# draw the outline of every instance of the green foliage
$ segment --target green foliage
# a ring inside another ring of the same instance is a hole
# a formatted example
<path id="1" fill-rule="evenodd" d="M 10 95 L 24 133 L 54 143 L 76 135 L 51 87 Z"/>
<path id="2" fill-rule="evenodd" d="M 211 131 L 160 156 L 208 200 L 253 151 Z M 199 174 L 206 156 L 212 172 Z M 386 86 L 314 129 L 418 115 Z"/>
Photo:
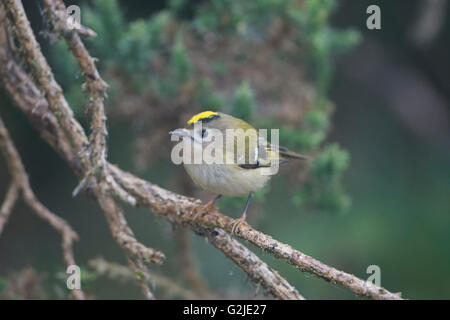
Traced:
<path id="1" fill-rule="evenodd" d="M 178 13 L 182 11 L 185 7 L 187 3 L 187 0 L 169 0 L 169 7 L 172 12 Z"/>
<path id="2" fill-rule="evenodd" d="M 305 129 L 291 128 L 282 128 L 280 131 L 280 141 L 286 145 L 294 149 L 298 149 L 303 152 L 307 152 L 319 147 L 320 143 L 324 140 L 326 136 L 326 132 L 323 130 L 315 130 L 313 131 Z"/>
<path id="3" fill-rule="evenodd" d="M 95 280 L 97 280 L 98 276 L 95 272 L 86 267 L 81 267 L 81 271 L 80 273 L 81 277 L 80 279 L 81 283 L 81 287 L 85 289 L 83 290 L 88 290 L 92 285 Z"/>
<path id="4" fill-rule="evenodd" d="M 231 113 L 235 116 L 242 119 L 247 121 L 251 121 L 252 116 L 254 115 L 257 109 L 253 91 L 252 90 L 247 82 L 243 82 L 236 90 L 232 103 Z"/>
<path id="5" fill-rule="evenodd" d="M 213 0 L 208 5 L 200 6 L 193 21 L 194 29 L 201 33 L 212 32 L 240 35 L 250 42 L 267 37 L 269 28 L 275 20 L 291 22 L 294 33 L 294 38 L 306 51 L 311 73 L 317 82 L 318 90 L 321 94 L 325 93 L 332 76 L 332 66 L 335 57 L 347 51 L 359 42 L 360 37 L 358 33 L 352 30 L 337 31 L 328 26 L 328 18 L 336 6 L 336 0 L 307 0 L 303 1 L 289 0 L 260 0 L 246 1 L 224 0 Z"/>
<path id="6" fill-rule="evenodd" d="M 192 67 L 185 47 L 183 43 L 182 35 L 178 34 L 174 43 L 171 50 L 170 69 L 172 77 L 175 81 L 181 84 L 187 82 L 190 76 Z"/>
<path id="7" fill-rule="evenodd" d="M 168 61 L 168 72 L 167 76 L 157 75 L 150 73 L 150 84 L 155 94 L 163 98 L 169 98 L 175 96 L 180 93 L 181 87 L 189 81 L 190 81 L 192 74 L 192 64 L 183 41 L 183 37 L 181 32 L 176 34 L 175 39 L 170 48 L 170 57 Z M 156 48 L 163 43 L 160 39 L 159 41 L 155 43 L 155 48 Z M 162 24 L 161 19 L 158 23 L 161 28 Z M 168 16 L 164 15 L 164 20 Z"/>
<path id="8" fill-rule="evenodd" d="M 200 105 L 203 110 L 210 110 L 212 109 L 218 111 L 224 107 L 225 103 L 225 99 L 223 95 L 219 92 L 214 90 L 212 82 L 210 78 L 204 78 L 200 79 L 197 89 L 196 102 Z"/>
<path id="9" fill-rule="evenodd" d="M 230 34 L 237 34 L 247 37 L 258 37 L 265 36 L 266 30 L 275 18 L 281 15 L 286 6 L 289 1 L 283 0 L 266 0 L 246 1 L 224 0 L 215 0 L 206 5 L 200 7 L 193 21 L 193 25 L 197 31 L 201 33 L 214 31 L 215 32 L 224 32 Z"/>
<path id="10" fill-rule="evenodd" d="M 334 58 L 347 51 L 358 43 L 360 39 L 359 33 L 352 30 L 334 30 L 328 24 L 328 18 L 336 6 L 336 0 L 309 0 L 304 2 L 304 6 L 290 6 L 286 14 L 290 20 L 299 31 L 297 35 L 297 41 L 302 44 L 307 51 L 307 55 L 310 68 L 310 72 L 316 80 L 318 95 L 325 95 L 332 77 Z"/>
<path id="11" fill-rule="evenodd" d="M 117 1 L 104 0 L 93 1 L 92 7 L 83 7 L 81 11 L 83 15 L 82 19 L 86 25 L 87 25 L 97 32 L 98 36 L 90 44 L 90 48 L 95 56 L 100 57 L 107 57 L 111 59 L 116 58 L 119 47 L 119 43 L 120 39 L 123 35 L 125 29 L 125 24 L 121 9 L 120 9 Z"/>
<path id="12" fill-rule="evenodd" d="M 81 87 L 83 80 L 77 62 L 68 48 L 64 40 L 59 40 L 53 47 L 53 51 L 51 51 L 51 57 L 50 62 L 53 69 L 56 70 L 57 79 L 64 91 L 66 97 L 69 103 L 73 108 L 75 115 L 79 115 L 83 113 L 84 107 L 84 96 Z"/>
<path id="13" fill-rule="evenodd" d="M 121 62 L 120 66 L 124 68 L 131 75 L 136 76 L 143 73 L 142 72 L 148 65 L 150 60 L 156 55 L 158 51 L 164 43 L 164 28 L 169 19 L 167 12 L 162 12 L 147 20 L 140 19 L 136 21 L 129 23 L 127 27 L 122 31 L 122 35 L 117 39 L 118 43 L 117 44 L 118 50 L 117 55 L 117 59 L 114 59 L 116 63 Z"/>
<path id="14" fill-rule="evenodd" d="M 8 286 L 8 280 L 2 277 L 0 277 L 0 293 L 4 291 L 5 291 Z"/>
<path id="15" fill-rule="evenodd" d="M 310 130 L 324 131 L 328 129 L 329 124 L 329 120 L 328 116 L 324 111 L 317 109 L 311 109 L 305 116 L 305 127 L 312 129 Z"/>
<path id="16" fill-rule="evenodd" d="M 150 39 L 150 44 L 152 48 L 156 49 L 161 48 L 167 40 L 165 30 L 167 24 L 170 20 L 170 15 L 167 11 L 163 11 L 156 14 L 148 20 L 148 35 L 147 35 Z"/>
<path id="17" fill-rule="evenodd" d="M 342 172 L 346 170 L 349 164 L 349 154 L 344 150 L 340 149 L 337 144 L 331 144 L 326 147 L 315 159 L 312 168 L 311 173 L 317 177 L 321 181 L 325 182 L 336 183 Z"/>
<path id="18" fill-rule="evenodd" d="M 343 150 L 336 144 L 329 144 L 315 158 L 311 166 L 310 177 L 303 188 L 296 193 L 292 199 L 295 205 L 308 205 L 325 212 L 344 212 L 348 210 L 351 202 L 349 198 L 343 191 L 341 183 L 341 178 L 343 173 L 349 165 L 349 155 L 347 151 Z"/>
<path id="19" fill-rule="evenodd" d="M 127 72 L 132 72 L 146 66 L 151 54 L 151 42 L 152 38 L 148 36 L 149 26 L 147 22 L 143 20 L 138 20 L 129 24 L 129 26 L 122 37 L 119 39 L 118 46 L 118 55 L 123 59 L 122 68 L 123 66 Z"/>
<path id="20" fill-rule="evenodd" d="M 98 32 L 97 38 L 89 44 L 90 49 L 93 50 L 94 54 L 106 63 L 110 63 L 115 65 L 120 62 L 120 67 L 125 69 L 128 73 L 134 73 L 143 69 L 148 63 L 154 52 L 160 48 L 164 40 L 164 28 L 169 19 L 167 12 L 161 12 L 146 20 L 142 19 L 126 24 L 123 17 L 122 13 L 116 0 L 103 0 L 94 2 L 93 7 L 85 7 L 82 11 L 85 15 L 84 22 Z"/>
<path id="21" fill-rule="evenodd" d="M 81 76 L 77 62 L 72 54 L 69 50 L 67 46 L 66 42 L 61 40 L 56 43 L 53 48 L 56 49 L 52 52 L 51 59 L 52 67 L 58 70 L 59 79 L 58 80 L 61 85 L 66 88 L 73 85 L 73 80 L 78 78 Z"/>

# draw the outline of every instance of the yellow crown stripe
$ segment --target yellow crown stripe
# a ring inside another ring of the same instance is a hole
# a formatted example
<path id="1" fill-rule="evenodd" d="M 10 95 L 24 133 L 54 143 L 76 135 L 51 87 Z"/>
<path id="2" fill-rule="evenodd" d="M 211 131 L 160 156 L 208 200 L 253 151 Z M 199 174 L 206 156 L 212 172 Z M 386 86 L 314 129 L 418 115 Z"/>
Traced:
<path id="1" fill-rule="evenodd" d="M 202 112 L 193 116 L 187 123 L 189 125 L 193 124 L 200 120 L 212 117 L 212 116 L 219 115 L 218 112 L 209 111 L 206 111 Z"/>

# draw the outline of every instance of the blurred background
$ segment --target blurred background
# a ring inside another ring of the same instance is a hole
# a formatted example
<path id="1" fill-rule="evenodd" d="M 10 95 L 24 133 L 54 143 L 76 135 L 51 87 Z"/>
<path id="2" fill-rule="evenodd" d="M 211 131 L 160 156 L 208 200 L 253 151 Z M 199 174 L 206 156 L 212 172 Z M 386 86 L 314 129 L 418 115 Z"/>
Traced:
<path id="1" fill-rule="evenodd" d="M 182 168 L 171 163 L 168 131 L 181 126 L 195 113 L 204 110 L 220 110 L 245 119 L 261 128 L 280 128 L 280 143 L 315 157 L 310 166 L 294 164 L 284 167 L 267 188 L 258 193 L 249 210 L 249 224 L 327 264 L 366 279 L 368 265 L 378 265 L 381 270 L 381 285 L 410 299 L 450 299 L 450 4 L 446 0 L 384 1 L 290 0 L 132 1 L 100 0 L 95 1 L 64 1 L 81 7 L 82 23 L 97 31 L 98 37 L 85 42 L 93 56 L 98 57 L 100 72 L 110 86 L 107 103 L 110 162 L 173 191 L 207 200 L 214 196 L 195 187 Z M 35 193 L 46 206 L 69 222 L 81 237 L 75 248 L 76 259 L 83 271 L 83 288 L 90 297 L 97 299 L 141 299 L 141 294 L 134 282 L 97 274 L 91 260 L 100 257 L 108 261 L 126 265 L 123 254 L 112 238 L 104 217 L 97 204 L 84 195 L 70 196 L 77 183 L 75 176 L 51 148 L 42 141 L 20 111 L 14 107 L 4 92 L 0 90 L 0 112 L 22 157 Z M 140 241 L 164 252 L 168 258 L 162 267 L 153 266 L 155 277 L 166 277 L 199 297 L 238 298 L 264 297 L 236 266 L 203 239 L 160 220 L 144 209 L 134 209 L 124 206 L 129 224 Z M 65 299 L 67 295 L 59 235 L 31 212 L 23 203 L 18 203 L 0 237 L 0 298 Z M 78 119 L 88 130 L 88 124 L 81 87 L 83 80 L 76 64 L 62 41 L 55 42 L 42 15 L 40 1 L 26 1 L 25 8 L 42 48 Z M 311 276 L 250 247 L 309 299 L 358 299 L 352 292 Z M 246 202 L 244 198 L 223 198 L 217 203 L 222 212 L 233 217 L 239 217 Z M 366 9 L 373 3 L 381 8 L 381 30 L 368 30 Z M 6 193 L 10 179 L 4 160 L 0 157 L 0 196 Z M 185 298 L 167 290 L 155 280 L 155 295 L 160 298 Z"/>

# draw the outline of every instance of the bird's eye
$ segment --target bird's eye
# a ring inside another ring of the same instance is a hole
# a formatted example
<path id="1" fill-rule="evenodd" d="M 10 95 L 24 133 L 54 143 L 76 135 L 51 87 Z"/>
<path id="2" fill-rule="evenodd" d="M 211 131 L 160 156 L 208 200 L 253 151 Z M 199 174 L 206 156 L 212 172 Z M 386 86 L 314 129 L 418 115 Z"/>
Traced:
<path id="1" fill-rule="evenodd" d="M 207 132 L 206 133 L 206 129 L 202 129 L 201 132 L 201 137 L 204 138 L 205 137 Z"/>

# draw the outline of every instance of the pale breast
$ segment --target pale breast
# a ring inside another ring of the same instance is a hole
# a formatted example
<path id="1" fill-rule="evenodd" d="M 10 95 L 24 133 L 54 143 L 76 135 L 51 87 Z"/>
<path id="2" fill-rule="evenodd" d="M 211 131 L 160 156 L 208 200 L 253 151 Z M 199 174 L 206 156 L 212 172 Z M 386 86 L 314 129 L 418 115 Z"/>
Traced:
<path id="1" fill-rule="evenodd" d="M 238 196 L 247 194 L 256 191 L 264 186 L 270 178 L 272 176 L 262 174 L 263 170 L 261 168 L 255 169 L 244 169 L 233 167 L 232 165 L 216 164 L 185 164 L 185 169 L 194 182 L 204 188 L 214 193 L 226 196 Z"/>

